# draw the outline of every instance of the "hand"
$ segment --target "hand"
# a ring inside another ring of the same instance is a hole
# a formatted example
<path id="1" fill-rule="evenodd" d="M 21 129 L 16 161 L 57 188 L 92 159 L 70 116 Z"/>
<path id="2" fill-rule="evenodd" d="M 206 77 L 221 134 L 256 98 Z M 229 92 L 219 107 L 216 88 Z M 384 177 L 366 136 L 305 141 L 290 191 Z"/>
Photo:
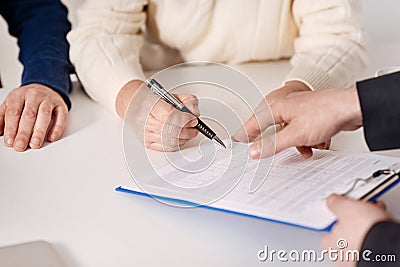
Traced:
<path id="1" fill-rule="evenodd" d="M 131 100 L 132 100 L 132 110 L 130 110 L 135 117 L 130 117 L 140 137 L 143 137 L 146 148 L 159 151 L 175 151 L 181 149 L 179 148 L 198 134 L 198 130 L 192 127 L 197 126 L 197 120 L 193 115 L 176 110 L 173 106 L 169 104 L 146 88 L 142 87 L 145 90 L 138 90 L 143 83 L 142 81 L 132 81 L 125 85 L 117 97 L 116 108 L 121 117 L 125 116 L 126 111 Z M 174 94 L 190 110 L 197 116 L 199 116 L 198 101 L 194 95 Z"/>
<path id="2" fill-rule="evenodd" d="M 323 236 L 322 241 L 322 246 L 326 249 L 332 248 L 334 249 L 338 249 L 337 243 L 339 239 L 345 239 L 347 242 L 347 246 L 346 250 L 356 250 L 360 251 L 363 242 L 368 232 L 372 227 L 375 224 L 379 222 L 391 220 L 390 215 L 386 212 L 386 208 L 384 203 L 380 201 L 376 202 L 375 204 L 347 198 L 343 196 L 333 195 L 328 198 L 327 203 L 330 210 L 337 216 L 338 222 L 334 227 L 332 232 Z M 355 266 L 355 262 L 337 262 L 343 266 Z"/>
<path id="3" fill-rule="evenodd" d="M 67 121 L 68 109 L 62 97 L 56 92 L 50 88 L 39 84 L 30 84 L 15 89 L 9 93 L 5 101 L 0 107 L 0 134 L 4 134 L 4 142 L 9 147 L 14 147 L 15 150 L 21 152 L 27 149 L 28 145 L 34 149 L 41 148 L 46 137 L 48 141 L 53 142 L 60 138 L 64 130 Z M 53 123 L 50 122 L 54 119 Z"/>
<path id="4" fill-rule="evenodd" d="M 310 92 L 312 91 L 307 85 L 302 82 L 298 81 L 288 81 L 282 87 L 271 92 L 266 96 L 265 97 L 265 101 L 270 105 L 276 101 L 284 98 L 291 95 L 295 95 L 299 93 L 306 92 Z"/>
<path id="5" fill-rule="evenodd" d="M 280 152 L 292 146 L 303 147 L 303 150 L 298 150 L 306 157 L 310 157 L 312 153 L 311 147 L 317 147 L 329 142 L 330 138 L 342 130 L 354 130 L 362 126 L 362 116 L 356 88 L 351 89 L 339 89 L 323 90 L 315 92 L 307 92 L 294 94 L 282 99 L 277 100 L 270 105 L 270 111 L 266 105 L 247 121 L 244 127 L 244 132 L 252 138 L 258 135 L 267 128 L 275 124 L 283 124 L 286 126 L 274 136 L 269 135 L 260 140 L 256 140 L 250 147 L 250 157 L 255 158 L 268 157 Z"/>
<path id="6" fill-rule="evenodd" d="M 304 92 L 310 92 L 311 90 L 308 86 L 301 82 L 297 81 L 289 81 L 282 87 L 271 92 L 262 100 L 258 106 L 255 111 L 255 115 L 250 118 L 243 127 L 239 129 L 233 138 L 236 141 L 247 143 L 253 141 L 261 135 L 265 128 L 261 129 L 259 125 L 260 121 L 271 120 L 267 118 L 271 117 L 269 106 L 276 101 L 292 95 L 300 94 Z"/>

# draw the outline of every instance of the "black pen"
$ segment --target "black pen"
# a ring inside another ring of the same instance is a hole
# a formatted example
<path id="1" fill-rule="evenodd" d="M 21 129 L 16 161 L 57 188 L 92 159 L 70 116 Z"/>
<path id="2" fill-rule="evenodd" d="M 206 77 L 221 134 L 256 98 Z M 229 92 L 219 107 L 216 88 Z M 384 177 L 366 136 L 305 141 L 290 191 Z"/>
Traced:
<path id="1" fill-rule="evenodd" d="M 180 101 L 166 90 L 163 86 L 154 79 L 149 79 L 145 81 L 146 86 L 149 88 L 156 94 L 165 100 L 165 101 L 173 106 L 182 112 L 190 113 L 191 114 L 197 118 L 197 124 L 194 128 L 198 129 L 201 133 L 211 140 L 214 140 L 219 144 L 225 148 L 226 148 L 225 144 L 222 141 L 211 128 L 210 128 L 194 114 Z"/>

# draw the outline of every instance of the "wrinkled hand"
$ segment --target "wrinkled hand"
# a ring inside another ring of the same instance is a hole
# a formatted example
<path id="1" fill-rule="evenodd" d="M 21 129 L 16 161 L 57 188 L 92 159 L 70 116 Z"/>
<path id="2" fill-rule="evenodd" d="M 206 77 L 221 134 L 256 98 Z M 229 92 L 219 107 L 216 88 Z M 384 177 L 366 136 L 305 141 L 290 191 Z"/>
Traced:
<path id="1" fill-rule="evenodd" d="M 285 127 L 274 136 L 268 135 L 261 139 L 255 141 L 250 147 L 250 155 L 252 158 L 269 157 L 286 149 L 293 146 L 297 147 L 304 157 L 308 157 L 312 156 L 312 152 L 311 147 L 323 148 L 335 134 L 342 130 L 354 130 L 362 126 L 362 118 L 361 111 L 356 88 L 351 89 L 335 89 L 310 92 L 296 93 L 275 101 L 269 106 L 265 104 L 256 114 L 249 119 L 244 126 L 238 133 L 242 135 L 247 135 L 254 139 L 258 136 L 267 128 L 275 124 L 284 124 Z"/>
<path id="2" fill-rule="evenodd" d="M 140 138 L 143 138 L 145 147 L 157 151 L 176 151 L 187 142 L 197 136 L 198 130 L 192 127 L 197 126 L 197 120 L 193 115 L 176 110 L 175 108 L 153 93 L 147 87 L 141 87 L 144 82 L 136 80 L 130 82 L 123 87 L 117 98 L 116 105 L 117 111 L 121 117 L 124 117 L 130 103 L 132 100 L 130 112 L 135 116 L 129 115 L 129 118 L 133 124 Z M 194 95 L 178 94 L 173 94 L 194 114 L 199 117 L 198 100 Z"/>
<path id="3" fill-rule="evenodd" d="M 64 130 L 67 121 L 68 109 L 62 97 L 56 92 L 50 88 L 39 84 L 30 84 L 15 89 L 9 93 L 5 101 L 0 107 L 0 134 L 4 134 L 4 142 L 9 147 L 14 147 L 15 150 L 21 152 L 27 149 L 28 146 L 35 149 L 41 148 L 46 137 L 48 141 L 53 142 L 60 138 Z M 54 119 L 53 123 L 50 122 Z"/>
<path id="4" fill-rule="evenodd" d="M 334 227 L 331 233 L 324 235 L 322 239 L 322 246 L 326 249 L 332 248 L 334 249 L 338 249 L 337 242 L 340 239 L 345 239 L 348 245 L 347 250 L 360 250 L 363 242 L 368 232 L 374 224 L 378 223 L 378 222 L 391 220 L 390 215 L 386 212 L 386 208 L 384 203 L 380 201 L 376 202 L 375 204 L 347 198 L 343 196 L 333 195 L 328 198 L 327 203 L 330 210 L 336 215 L 338 222 Z M 337 264 L 340 266 L 355 266 L 357 262 L 350 262 L 344 261 Z"/>
<path id="5" fill-rule="evenodd" d="M 271 92 L 260 102 L 255 111 L 253 116 L 248 119 L 244 126 L 237 131 L 233 138 L 236 141 L 248 143 L 248 142 L 252 142 L 261 135 L 261 133 L 268 127 L 261 127 L 263 126 L 267 126 L 266 122 L 272 120 L 270 108 L 269 106 L 277 101 L 285 98 L 291 95 L 295 95 L 300 94 L 306 92 L 310 92 L 311 89 L 302 82 L 292 81 L 288 82 L 284 86 Z"/>
<path id="6" fill-rule="evenodd" d="M 192 127 L 197 126 L 197 120 L 193 115 L 176 110 L 173 106 L 167 103 L 163 99 L 158 99 L 147 118 L 145 129 L 144 139 L 146 148 L 159 151 L 175 151 L 180 149 L 180 146 L 182 146 L 198 134 L 198 130 Z M 187 108 L 192 111 L 195 115 L 199 116 L 198 101 L 194 95 L 176 94 L 174 96 L 184 103 Z"/>
<path id="7" fill-rule="evenodd" d="M 254 114 L 246 123 L 241 129 L 239 129 L 233 138 L 235 141 L 246 142 L 251 142 L 255 140 L 260 137 L 262 133 L 269 126 L 263 127 L 260 126 L 260 121 L 266 122 L 271 120 L 272 115 L 270 112 L 269 106 L 279 100 L 281 100 L 289 96 L 299 95 L 300 94 L 311 91 L 311 89 L 303 83 L 298 81 L 289 81 L 282 87 L 269 93 L 258 106 Z M 297 150 L 306 157 L 312 156 L 308 154 L 310 148 L 301 146 L 297 146 Z M 313 147 L 323 149 L 328 149 L 330 145 L 330 140 L 326 142 Z M 281 125 L 283 127 L 287 125 L 283 122 Z"/>

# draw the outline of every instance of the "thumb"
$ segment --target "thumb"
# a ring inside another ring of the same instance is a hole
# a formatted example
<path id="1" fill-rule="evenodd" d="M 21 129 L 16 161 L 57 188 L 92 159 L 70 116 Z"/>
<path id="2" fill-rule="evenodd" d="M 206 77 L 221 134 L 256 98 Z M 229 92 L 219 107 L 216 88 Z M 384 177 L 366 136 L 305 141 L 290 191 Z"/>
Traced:
<path id="1" fill-rule="evenodd" d="M 196 116 L 200 116 L 200 112 L 198 107 L 199 103 L 198 99 L 195 95 L 185 94 L 179 94 L 175 95 L 180 101 L 182 101 L 185 106 Z"/>
<path id="2" fill-rule="evenodd" d="M 330 210 L 338 217 L 340 217 L 341 213 L 349 209 L 348 205 L 352 203 L 352 200 L 344 196 L 339 195 L 335 194 L 333 194 L 329 196 L 327 200 L 327 205 Z"/>

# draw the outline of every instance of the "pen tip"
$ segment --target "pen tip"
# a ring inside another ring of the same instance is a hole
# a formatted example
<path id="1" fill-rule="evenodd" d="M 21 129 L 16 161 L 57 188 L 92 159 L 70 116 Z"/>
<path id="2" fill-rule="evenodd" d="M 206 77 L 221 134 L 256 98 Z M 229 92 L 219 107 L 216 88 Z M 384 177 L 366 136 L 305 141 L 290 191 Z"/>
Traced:
<path id="1" fill-rule="evenodd" d="M 214 137 L 213 139 L 226 149 L 226 146 L 225 145 L 219 137 L 215 136 Z"/>

